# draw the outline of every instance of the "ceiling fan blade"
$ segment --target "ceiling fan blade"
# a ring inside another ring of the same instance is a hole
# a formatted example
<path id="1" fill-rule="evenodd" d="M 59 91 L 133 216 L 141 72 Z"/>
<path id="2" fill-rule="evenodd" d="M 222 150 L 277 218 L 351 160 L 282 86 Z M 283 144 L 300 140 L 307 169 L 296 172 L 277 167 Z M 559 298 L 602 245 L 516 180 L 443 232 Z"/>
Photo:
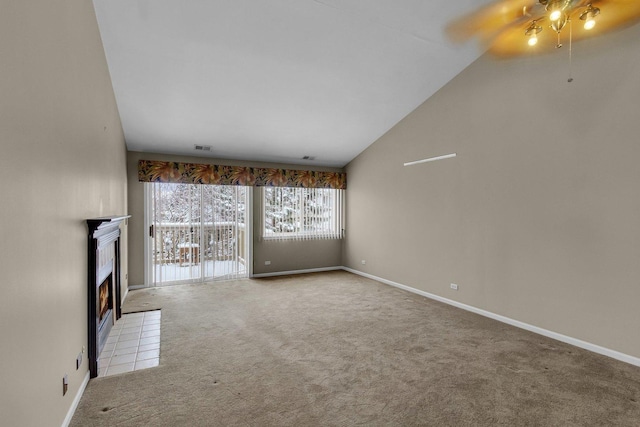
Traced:
<path id="1" fill-rule="evenodd" d="M 534 49 L 527 44 L 527 38 L 525 35 L 525 31 L 529 24 L 528 22 L 523 25 L 513 26 L 505 30 L 486 43 L 488 52 L 495 56 L 506 58 L 527 54 L 534 54 L 545 53 L 554 50 L 557 44 L 557 33 L 549 27 L 548 22 L 541 25 L 545 28 L 537 35 L 538 41 Z"/>
<path id="2" fill-rule="evenodd" d="M 475 37 L 482 39 L 490 38 L 494 34 L 501 31 L 506 26 L 512 25 L 519 20 L 527 20 L 531 10 L 540 6 L 538 0 L 498 0 L 450 23 L 446 29 L 448 36 L 453 40 L 457 42 L 463 42 Z"/>

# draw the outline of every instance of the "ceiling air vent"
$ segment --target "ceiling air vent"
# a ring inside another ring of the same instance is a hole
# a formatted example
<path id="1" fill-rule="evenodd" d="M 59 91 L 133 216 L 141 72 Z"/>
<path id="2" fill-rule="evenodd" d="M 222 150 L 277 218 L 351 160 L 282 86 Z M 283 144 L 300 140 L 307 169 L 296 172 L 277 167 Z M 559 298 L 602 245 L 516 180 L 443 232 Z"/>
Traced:
<path id="1" fill-rule="evenodd" d="M 316 157 L 314 156 L 304 156 L 303 155 L 302 160 L 315 160 Z"/>
<path id="2" fill-rule="evenodd" d="M 211 150 L 211 146 L 205 145 L 194 145 L 194 149 L 197 151 L 205 151 L 210 152 Z"/>

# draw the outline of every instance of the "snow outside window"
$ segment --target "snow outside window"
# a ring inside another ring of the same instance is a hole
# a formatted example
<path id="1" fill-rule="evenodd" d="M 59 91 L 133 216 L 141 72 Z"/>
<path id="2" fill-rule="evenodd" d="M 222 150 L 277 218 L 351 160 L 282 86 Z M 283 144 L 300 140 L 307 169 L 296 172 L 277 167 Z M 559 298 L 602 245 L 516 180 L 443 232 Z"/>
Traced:
<path id="1" fill-rule="evenodd" d="M 338 239 L 343 237 L 343 220 L 344 190 L 317 188 L 262 187 L 262 211 L 262 237 L 267 240 L 288 239 Z"/>

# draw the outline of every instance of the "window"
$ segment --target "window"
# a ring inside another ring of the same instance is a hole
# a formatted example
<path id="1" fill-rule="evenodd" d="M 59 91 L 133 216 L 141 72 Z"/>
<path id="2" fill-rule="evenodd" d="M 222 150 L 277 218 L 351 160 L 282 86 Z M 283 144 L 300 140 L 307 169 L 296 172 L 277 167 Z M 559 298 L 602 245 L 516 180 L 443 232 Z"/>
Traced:
<path id="1" fill-rule="evenodd" d="M 147 198 L 145 205 L 149 235 L 146 252 L 147 260 L 146 270 L 147 284 L 155 286 L 179 282 L 197 282 L 244 277 L 249 276 L 250 232 L 247 228 L 250 219 L 249 202 L 253 188 L 242 186 L 190 184 L 152 182 L 144 184 Z"/>
<path id="2" fill-rule="evenodd" d="M 343 218 L 344 190 L 317 188 L 262 187 L 263 207 L 262 223 L 263 227 L 262 234 L 263 239 L 338 239 L 343 237 Z"/>

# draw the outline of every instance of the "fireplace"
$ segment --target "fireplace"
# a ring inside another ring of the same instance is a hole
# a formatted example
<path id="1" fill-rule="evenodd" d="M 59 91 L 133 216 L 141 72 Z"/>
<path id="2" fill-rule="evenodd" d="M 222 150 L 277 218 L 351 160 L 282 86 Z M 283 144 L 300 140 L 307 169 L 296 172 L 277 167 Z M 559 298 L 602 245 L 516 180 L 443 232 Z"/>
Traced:
<path id="1" fill-rule="evenodd" d="M 104 279 L 97 289 L 97 305 L 96 312 L 98 316 L 97 323 L 97 350 L 98 358 L 105 344 L 112 326 L 114 322 L 114 314 L 113 310 L 114 304 L 114 291 L 112 279 L 113 275 L 112 271 L 105 280 Z"/>
<path id="2" fill-rule="evenodd" d="M 99 325 L 103 323 L 107 320 L 112 311 L 113 305 L 111 287 L 111 282 L 112 274 L 103 281 L 103 282 L 98 288 L 98 307 L 99 319 L 98 321 Z"/>
<path id="3" fill-rule="evenodd" d="M 120 225 L 128 216 L 106 217 L 87 220 L 89 230 L 88 251 L 88 354 L 90 377 L 94 379 L 98 374 L 98 358 L 105 344 L 112 326 L 117 319 L 121 317 L 121 298 L 120 275 L 121 271 L 120 246 Z"/>

